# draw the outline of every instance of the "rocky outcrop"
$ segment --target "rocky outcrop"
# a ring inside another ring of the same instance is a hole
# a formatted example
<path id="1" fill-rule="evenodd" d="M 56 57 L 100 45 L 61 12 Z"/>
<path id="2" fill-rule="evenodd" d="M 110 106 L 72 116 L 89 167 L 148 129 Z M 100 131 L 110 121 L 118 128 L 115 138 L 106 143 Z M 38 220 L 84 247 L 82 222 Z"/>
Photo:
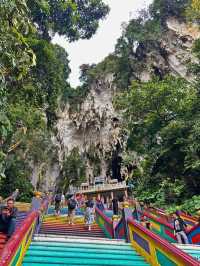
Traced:
<path id="1" fill-rule="evenodd" d="M 144 47 L 143 52 L 143 59 L 145 67 L 144 70 L 138 73 L 138 78 L 145 82 L 151 79 L 153 74 L 155 74 L 158 76 L 162 76 L 168 73 L 181 76 L 182 77 L 189 81 L 193 81 L 195 79 L 188 70 L 189 64 L 193 63 L 198 61 L 192 53 L 192 48 L 195 40 L 200 38 L 200 31 L 198 25 L 194 24 L 189 24 L 182 22 L 173 17 L 168 19 L 166 24 L 167 28 L 163 34 L 161 39 L 157 41 L 156 45 L 151 45 L 150 48 L 148 44 Z M 141 49 L 140 48 L 140 44 L 135 52 L 137 56 L 137 50 Z"/>
<path id="2" fill-rule="evenodd" d="M 120 142 L 119 116 L 114 109 L 112 104 L 115 88 L 113 81 L 113 75 L 110 74 L 93 82 L 89 93 L 81 105 L 79 106 L 78 111 L 72 113 L 68 104 L 64 111 L 59 114 L 59 119 L 57 125 L 57 143 L 60 147 L 60 161 L 75 148 L 78 147 L 80 154 L 84 155 L 86 166 L 86 171 L 87 179 L 93 175 L 93 170 L 94 166 L 92 161 L 89 159 L 91 151 L 99 158 L 101 171 L 99 174 L 106 176 L 105 175 L 108 168 L 108 157 L 110 157 L 113 151 Z"/>

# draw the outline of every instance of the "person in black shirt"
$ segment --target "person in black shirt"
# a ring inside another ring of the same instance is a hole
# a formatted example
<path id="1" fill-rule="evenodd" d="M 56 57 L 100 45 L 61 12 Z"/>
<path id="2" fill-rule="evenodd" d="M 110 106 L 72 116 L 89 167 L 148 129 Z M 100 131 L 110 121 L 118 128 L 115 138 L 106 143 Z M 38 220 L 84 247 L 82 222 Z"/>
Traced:
<path id="1" fill-rule="evenodd" d="M 73 225 L 74 224 L 74 220 L 76 208 L 77 206 L 77 202 L 75 198 L 77 197 L 74 196 L 68 200 L 68 223 Z"/>
<path id="2" fill-rule="evenodd" d="M 111 193 L 112 203 L 113 215 L 118 215 L 119 211 L 119 202 L 117 198 L 115 197 L 114 196 L 113 192 Z"/>
<path id="3" fill-rule="evenodd" d="M 8 199 L 7 202 L 7 206 L 1 208 L 0 211 L 0 231 L 6 233 L 9 239 L 11 237 L 15 230 L 16 226 L 16 219 L 17 211 L 18 211 L 16 207 L 14 207 L 14 200 L 12 199 Z"/>
<path id="4" fill-rule="evenodd" d="M 56 215 L 59 215 L 60 214 L 61 204 L 61 195 L 63 195 L 59 192 L 56 193 L 58 194 L 56 194 L 54 199 L 55 203 L 55 211 Z"/>
<path id="5" fill-rule="evenodd" d="M 177 238 L 178 243 L 183 244 L 189 244 L 188 238 L 185 231 L 187 226 L 183 219 L 180 216 L 178 211 L 177 211 L 173 214 L 174 222 L 174 234 Z"/>

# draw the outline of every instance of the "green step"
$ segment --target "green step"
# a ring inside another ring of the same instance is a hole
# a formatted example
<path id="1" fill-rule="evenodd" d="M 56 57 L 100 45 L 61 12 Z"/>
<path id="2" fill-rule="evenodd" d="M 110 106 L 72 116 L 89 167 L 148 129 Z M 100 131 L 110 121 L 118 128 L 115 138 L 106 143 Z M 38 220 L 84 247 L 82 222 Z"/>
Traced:
<path id="1" fill-rule="evenodd" d="M 47 266 L 51 264 L 48 263 L 35 263 L 29 262 L 31 263 L 27 262 L 29 263 L 23 263 L 22 266 Z M 101 266 L 99 265 L 104 266 L 120 266 L 122 265 L 116 264 L 115 265 L 109 264 L 84 264 L 84 266 Z M 138 264 L 129 264 L 132 266 L 149 266 L 149 264 L 145 263 L 142 263 Z M 69 266 L 68 262 L 66 265 L 66 263 L 64 264 L 53 263 L 52 266 Z M 80 264 L 70 264 L 70 266 L 81 266 L 83 265 L 81 261 Z M 127 264 L 126 266 L 128 266 Z"/>
<path id="2" fill-rule="evenodd" d="M 200 250 L 197 251 L 197 250 L 190 249 L 192 250 L 186 249 L 182 249 L 183 251 L 187 253 L 192 254 L 200 255 Z"/>
<path id="3" fill-rule="evenodd" d="M 101 266 L 147 266 L 148 264 L 142 261 L 122 260 L 116 259 L 118 260 L 107 260 L 103 258 L 97 260 L 97 259 L 90 258 L 92 259 L 68 258 L 54 258 L 36 257 L 37 258 L 31 257 L 25 257 L 24 261 L 22 265 L 24 266 L 31 265 L 45 265 L 61 266 L 70 265 L 70 266 L 74 265 Z"/>
<path id="4" fill-rule="evenodd" d="M 122 243 L 118 244 L 109 244 L 95 243 L 89 244 L 91 243 L 69 242 L 59 242 L 37 241 L 38 242 L 33 241 L 30 246 L 30 248 L 33 246 L 46 246 L 51 247 L 49 246 L 58 247 L 76 247 L 74 248 L 83 247 L 95 249 L 108 249 L 123 250 L 133 250 L 130 244 L 126 244 Z"/>
<path id="5" fill-rule="evenodd" d="M 198 250 L 194 250 L 182 249 L 183 251 L 191 256 L 199 261 L 200 261 L 200 250 L 196 251 Z"/>
<path id="6" fill-rule="evenodd" d="M 30 250 L 39 251 L 47 251 L 51 252 L 55 251 L 72 252 L 76 251 L 77 253 L 82 252 L 80 253 L 97 252 L 93 250 L 95 249 L 94 248 L 82 247 L 69 247 L 61 246 L 63 247 L 47 246 L 42 246 L 38 245 L 36 246 L 32 246 L 28 249 Z M 98 249 L 98 253 L 101 254 L 109 253 L 116 254 L 114 253 L 119 254 L 119 250 L 111 247 L 112 248 L 106 249 L 104 248 Z M 127 250 L 124 249 L 120 250 L 120 254 L 132 254 L 130 255 L 136 254 L 138 255 L 133 249 Z"/>
<path id="7" fill-rule="evenodd" d="M 92 258 L 93 259 L 104 259 L 119 260 L 117 259 L 124 260 L 133 260 L 131 261 L 139 260 L 143 260 L 143 258 L 135 254 L 128 255 L 126 254 L 119 254 L 121 253 L 115 254 L 112 253 L 108 254 L 102 254 L 104 255 L 97 253 L 80 253 L 76 252 L 76 250 L 73 252 L 67 252 L 67 250 L 63 252 L 55 251 L 54 252 L 33 250 L 28 250 L 26 254 L 27 257 L 46 257 L 50 259 L 53 257 L 53 258 L 57 257 L 58 258 L 76 258 L 77 256 L 82 259 L 83 258 L 88 259 Z"/>

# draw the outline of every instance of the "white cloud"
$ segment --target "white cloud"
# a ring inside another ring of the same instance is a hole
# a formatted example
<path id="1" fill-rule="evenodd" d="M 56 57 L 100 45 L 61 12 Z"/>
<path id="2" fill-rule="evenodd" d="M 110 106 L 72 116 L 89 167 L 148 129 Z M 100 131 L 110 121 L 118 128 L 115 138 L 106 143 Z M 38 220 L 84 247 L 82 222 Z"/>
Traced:
<path id="1" fill-rule="evenodd" d="M 104 0 L 105 3 L 109 5 L 111 9 L 109 14 L 106 19 L 100 23 L 100 27 L 94 37 L 89 40 L 82 40 L 72 43 L 68 43 L 64 38 L 59 36 L 55 36 L 53 42 L 58 44 L 65 48 L 68 52 L 70 61 L 70 65 L 72 72 L 70 76 L 70 82 L 72 86 L 77 86 L 79 83 L 79 66 L 87 63 L 91 64 L 100 62 L 104 58 L 110 53 L 114 51 L 116 40 L 120 37 L 122 29 L 121 28 L 121 24 L 124 22 L 128 22 L 129 20 L 137 15 L 137 11 L 148 6 L 153 0 Z"/>

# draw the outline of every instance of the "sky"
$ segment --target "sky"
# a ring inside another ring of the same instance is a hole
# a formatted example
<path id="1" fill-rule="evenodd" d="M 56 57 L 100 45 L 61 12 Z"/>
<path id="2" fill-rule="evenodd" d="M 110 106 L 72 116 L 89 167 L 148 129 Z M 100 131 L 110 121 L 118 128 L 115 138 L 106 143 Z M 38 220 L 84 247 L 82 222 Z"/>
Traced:
<path id="1" fill-rule="evenodd" d="M 56 43 L 65 48 L 69 56 L 71 72 L 69 79 L 71 85 L 74 87 L 78 86 L 80 84 L 79 79 L 80 74 L 79 67 L 80 65 L 85 64 L 99 63 L 109 54 L 113 52 L 117 39 L 121 36 L 122 30 L 121 23 L 127 22 L 131 19 L 137 16 L 137 12 L 143 8 L 147 7 L 153 0 L 104 0 L 105 3 L 109 5 L 110 9 L 111 9 L 105 20 L 101 21 L 99 28 L 96 34 L 89 40 L 80 40 L 72 43 L 68 43 L 66 39 L 57 35 L 54 38 L 53 43 Z"/>

